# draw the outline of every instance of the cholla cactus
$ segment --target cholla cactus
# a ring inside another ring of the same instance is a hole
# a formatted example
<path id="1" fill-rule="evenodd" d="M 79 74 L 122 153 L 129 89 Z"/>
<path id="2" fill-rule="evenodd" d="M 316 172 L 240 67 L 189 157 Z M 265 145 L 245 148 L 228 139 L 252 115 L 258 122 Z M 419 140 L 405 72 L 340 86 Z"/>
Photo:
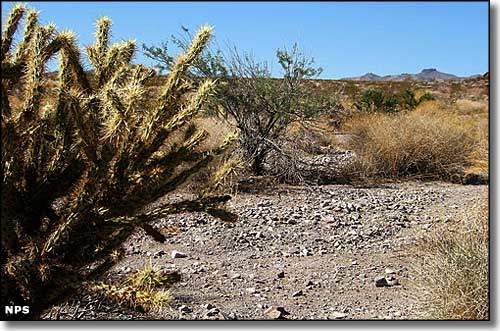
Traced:
<path id="1" fill-rule="evenodd" d="M 205 132 L 186 125 L 201 109 L 204 102 L 214 89 L 214 82 L 210 80 L 195 84 L 184 74 L 210 41 L 212 29 L 206 25 L 200 29 L 187 52 L 179 57 L 160 93 L 154 98 L 143 83 L 154 75 L 154 71 L 141 65 L 131 65 L 136 43 L 132 40 L 110 45 L 110 18 L 100 18 L 97 23 L 96 42 L 86 50 L 94 71 L 93 75 L 84 72 L 74 35 L 70 32 L 57 32 L 54 25 L 42 26 L 38 23 L 38 13 L 16 4 L 5 24 L 1 48 L 2 86 L 2 179 L 1 250 L 2 304 L 30 305 L 30 311 L 35 319 L 45 309 L 65 298 L 83 283 L 95 280 L 114 262 L 121 244 L 137 227 L 141 227 L 156 240 L 163 241 L 163 235 L 149 224 L 152 220 L 174 213 L 190 211 L 203 211 L 223 219 L 234 220 L 235 216 L 217 206 L 228 200 L 228 196 L 207 196 L 206 192 L 197 200 L 179 202 L 147 211 L 145 206 L 177 188 L 226 149 L 235 137 L 229 137 L 215 150 L 200 150 L 200 144 L 207 136 Z M 46 61 L 59 54 L 59 68 L 55 87 L 45 70 Z M 13 48 L 13 37 L 23 16 L 27 16 L 22 40 Z"/>

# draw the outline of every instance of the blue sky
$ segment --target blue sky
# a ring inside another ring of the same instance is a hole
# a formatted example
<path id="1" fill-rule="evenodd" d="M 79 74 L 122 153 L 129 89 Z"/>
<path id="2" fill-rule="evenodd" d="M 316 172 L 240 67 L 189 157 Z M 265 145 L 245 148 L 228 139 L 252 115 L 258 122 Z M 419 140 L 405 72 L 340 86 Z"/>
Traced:
<path id="1" fill-rule="evenodd" d="M 486 72 L 488 68 L 488 2 L 305 2 L 95 2 L 26 2 L 41 12 L 41 22 L 55 22 L 59 29 L 69 29 L 75 32 L 82 46 L 93 42 L 94 22 L 101 15 L 110 16 L 113 21 L 112 33 L 115 41 L 132 38 L 137 39 L 138 43 L 154 44 L 167 39 L 171 34 L 180 32 L 181 24 L 193 30 L 206 23 L 215 27 L 215 35 L 219 45 L 234 44 L 241 50 L 250 51 L 259 59 L 274 62 L 276 48 L 298 42 L 302 50 L 324 68 L 321 78 L 339 78 L 373 72 L 381 75 L 403 73 L 415 73 L 424 68 L 436 68 L 441 71 L 463 76 Z M 2 24 L 14 2 L 2 1 Z M 135 59 L 136 63 L 152 63 L 139 52 Z M 278 64 L 273 64 L 273 69 L 278 72 Z"/>

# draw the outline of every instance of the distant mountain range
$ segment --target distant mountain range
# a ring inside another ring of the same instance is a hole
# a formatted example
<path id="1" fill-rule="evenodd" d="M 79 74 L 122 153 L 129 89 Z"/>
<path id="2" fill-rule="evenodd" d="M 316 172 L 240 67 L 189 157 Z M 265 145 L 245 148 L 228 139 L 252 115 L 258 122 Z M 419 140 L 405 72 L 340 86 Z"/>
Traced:
<path id="1" fill-rule="evenodd" d="M 380 76 L 376 74 L 372 73 L 368 73 L 359 77 L 355 77 L 343 78 L 344 80 L 367 81 L 404 81 L 408 80 L 413 81 L 436 81 L 457 80 L 473 78 L 481 77 L 481 75 L 475 75 L 467 77 L 461 77 L 451 74 L 441 72 L 434 68 L 427 69 L 423 69 L 420 73 L 414 74 L 405 73 L 398 75 L 392 75 Z"/>

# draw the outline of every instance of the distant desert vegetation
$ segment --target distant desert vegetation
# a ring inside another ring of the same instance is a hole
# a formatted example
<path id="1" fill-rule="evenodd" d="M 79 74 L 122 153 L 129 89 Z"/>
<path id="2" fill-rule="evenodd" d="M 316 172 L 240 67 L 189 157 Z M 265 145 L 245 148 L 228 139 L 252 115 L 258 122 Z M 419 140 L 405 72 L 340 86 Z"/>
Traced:
<path id="1" fill-rule="evenodd" d="M 175 57 L 160 47 L 142 47 L 167 73 L 131 61 L 138 48 L 134 40 L 111 43 L 111 18 L 98 18 L 94 43 L 80 50 L 75 34 L 42 24 L 37 11 L 20 4 L 13 7 L 2 32 L 2 174 L 1 255 L 2 305 L 29 305 L 31 319 L 489 319 L 487 192 L 489 188 L 489 73 L 462 78 L 427 68 L 420 73 L 379 77 L 374 74 L 339 80 L 319 79 L 322 69 L 295 45 L 275 51 L 283 75 L 274 78 L 267 64 L 235 50 L 226 55 L 210 47 L 214 29 L 206 25 L 184 39 L 174 39 L 181 53 Z M 57 59 L 57 70 L 48 74 L 45 69 L 51 59 Z M 82 64 L 85 56 L 90 66 Z"/>

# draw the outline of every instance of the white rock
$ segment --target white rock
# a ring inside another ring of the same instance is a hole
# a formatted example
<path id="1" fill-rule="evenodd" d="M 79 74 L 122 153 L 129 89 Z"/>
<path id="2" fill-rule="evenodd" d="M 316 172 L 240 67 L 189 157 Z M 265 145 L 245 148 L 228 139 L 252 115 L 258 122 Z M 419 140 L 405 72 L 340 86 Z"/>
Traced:
<path id="1" fill-rule="evenodd" d="M 251 288 L 247 288 L 246 291 L 250 294 L 255 294 L 257 292 L 255 288 L 253 287 Z"/>
<path id="2" fill-rule="evenodd" d="M 335 319 L 343 319 L 347 317 L 347 314 L 340 312 L 332 312 L 331 315 L 332 318 Z"/>
<path id="3" fill-rule="evenodd" d="M 396 274 L 396 271 L 395 270 L 390 268 L 386 268 L 385 271 L 386 274 L 388 275 L 392 274 Z"/>
<path id="4" fill-rule="evenodd" d="M 174 258 L 184 258 L 188 256 L 187 254 L 179 251 L 173 250 L 171 254 L 171 257 Z"/>

